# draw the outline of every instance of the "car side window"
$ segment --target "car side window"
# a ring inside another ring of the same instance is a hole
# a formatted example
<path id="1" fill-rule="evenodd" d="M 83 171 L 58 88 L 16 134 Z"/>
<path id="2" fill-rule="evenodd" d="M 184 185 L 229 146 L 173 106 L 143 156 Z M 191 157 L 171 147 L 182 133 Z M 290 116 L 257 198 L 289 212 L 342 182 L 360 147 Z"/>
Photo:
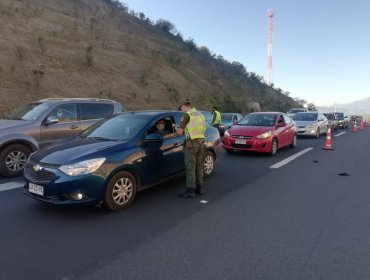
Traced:
<path id="1" fill-rule="evenodd" d="M 167 117 L 163 117 L 155 121 L 155 122 L 152 126 L 148 131 L 147 134 L 159 134 L 163 136 L 163 138 L 170 138 L 178 135 L 175 130 L 174 127 L 175 122 L 173 117 L 171 116 L 165 116 Z"/>
<path id="2" fill-rule="evenodd" d="M 283 115 L 285 123 L 288 124 L 292 122 L 291 118 L 289 116 L 285 115 Z"/>
<path id="3" fill-rule="evenodd" d="M 73 103 L 69 103 L 71 104 L 66 104 L 60 105 L 54 109 L 53 110 L 49 115 L 48 118 L 58 119 L 58 123 L 62 123 L 71 122 L 77 121 L 77 105 Z"/>
<path id="4" fill-rule="evenodd" d="M 284 123 L 284 119 L 282 115 L 279 115 L 278 120 L 278 124 Z"/>
<path id="5" fill-rule="evenodd" d="M 85 104 L 80 104 L 81 116 L 81 120 L 90 120 L 106 118 L 112 116 L 114 108 L 113 105 L 107 104 L 106 104 L 105 104 L 83 103 Z"/>

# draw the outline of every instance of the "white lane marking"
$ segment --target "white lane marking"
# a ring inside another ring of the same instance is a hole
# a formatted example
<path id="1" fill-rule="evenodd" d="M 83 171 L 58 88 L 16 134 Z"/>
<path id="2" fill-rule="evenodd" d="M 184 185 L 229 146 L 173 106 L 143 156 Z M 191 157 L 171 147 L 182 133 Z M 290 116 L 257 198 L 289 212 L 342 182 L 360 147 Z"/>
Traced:
<path id="1" fill-rule="evenodd" d="M 205 204 L 209 202 L 205 200 L 201 200 L 200 203 Z"/>
<path id="2" fill-rule="evenodd" d="M 24 186 L 24 184 L 17 182 L 10 182 L 8 183 L 0 184 L 0 192 L 3 191 L 5 191 L 13 189 L 19 188 Z"/>
<path id="3" fill-rule="evenodd" d="M 299 157 L 308 152 L 314 149 L 315 148 L 309 147 L 311 148 L 307 148 L 285 159 L 269 167 L 272 169 L 276 169 L 281 167 L 285 165 Z"/>
<path id="4" fill-rule="evenodd" d="M 347 132 L 341 132 L 341 133 L 334 135 L 334 137 L 338 137 L 346 133 Z"/>

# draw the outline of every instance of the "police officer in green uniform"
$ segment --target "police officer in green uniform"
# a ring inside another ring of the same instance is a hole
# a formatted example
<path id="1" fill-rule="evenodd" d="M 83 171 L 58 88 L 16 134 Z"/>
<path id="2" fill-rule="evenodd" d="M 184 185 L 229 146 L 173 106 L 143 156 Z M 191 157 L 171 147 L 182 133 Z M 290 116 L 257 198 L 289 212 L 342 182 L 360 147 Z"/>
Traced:
<path id="1" fill-rule="evenodd" d="M 219 111 L 217 111 L 217 107 L 213 107 L 213 116 L 212 123 L 213 127 L 218 128 L 216 129 L 220 130 L 221 120 L 221 115 Z"/>
<path id="2" fill-rule="evenodd" d="M 204 142 L 206 127 L 204 116 L 192 106 L 191 102 L 187 98 L 180 107 L 181 111 L 185 112 L 184 116 L 180 125 L 180 127 L 176 127 L 176 132 L 181 135 L 185 134 L 184 153 L 184 157 L 186 169 L 186 182 L 187 188 L 185 192 L 180 194 L 179 197 L 184 198 L 194 198 L 196 194 L 203 195 L 204 193 L 203 181 L 204 163 L 203 157 L 204 155 Z"/>

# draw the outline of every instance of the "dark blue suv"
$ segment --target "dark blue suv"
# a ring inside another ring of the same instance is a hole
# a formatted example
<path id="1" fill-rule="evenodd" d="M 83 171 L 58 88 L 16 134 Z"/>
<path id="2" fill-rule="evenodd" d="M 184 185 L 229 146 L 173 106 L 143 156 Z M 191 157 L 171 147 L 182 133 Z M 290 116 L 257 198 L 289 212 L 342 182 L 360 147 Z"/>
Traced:
<path id="1" fill-rule="evenodd" d="M 59 143 L 41 150 L 31 155 L 24 171 L 25 187 L 25 193 L 38 200 L 55 204 L 95 204 L 101 202 L 108 208 L 115 211 L 128 207 L 134 199 L 136 192 L 184 174 L 185 170 L 183 150 L 184 137 L 175 133 L 174 126 L 179 125 L 183 116 L 183 112 L 173 111 L 139 111 L 124 113 L 100 122 L 83 132 L 79 136 L 65 140 Z M 215 161 L 221 150 L 221 141 L 217 129 L 207 125 L 205 142 L 204 173 L 208 177 L 213 171 Z M 167 133 L 163 136 L 156 133 L 156 123 L 160 120 L 165 123 L 165 129 Z"/>

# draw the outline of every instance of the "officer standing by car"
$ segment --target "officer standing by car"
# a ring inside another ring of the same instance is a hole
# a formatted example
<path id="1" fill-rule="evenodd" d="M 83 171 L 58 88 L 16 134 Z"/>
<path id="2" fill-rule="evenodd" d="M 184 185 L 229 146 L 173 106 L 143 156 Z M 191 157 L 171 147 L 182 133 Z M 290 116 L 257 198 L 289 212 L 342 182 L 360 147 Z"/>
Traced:
<path id="1" fill-rule="evenodd" d="M 221 119 L 221 115 L 219 111 L 218 112 L 217 107 L 213 107 L 212 113 L 213 113 L 212 125 L 220 131 Z"/>
<path id="2" fill-rule="evenodd" d="M 185 112 L 184 116 L 180 125 L 180 127 L 176 127 L 176 132 L 181 135 L 185 134 L 184 153 L 184 157 L 186 169 L 186 182 L 187 188 L 185 192 L 180 194 L 179 197 L 184 198 L 194 198 L 196 194 L 202 195 L 204 194 L 203 179 L 203 168 L 204 140 L 206 128 L 206 125 L 204 117 L 200 112 L 196 110 L 187 98 L 180 106 L 181 111 Z"/>

